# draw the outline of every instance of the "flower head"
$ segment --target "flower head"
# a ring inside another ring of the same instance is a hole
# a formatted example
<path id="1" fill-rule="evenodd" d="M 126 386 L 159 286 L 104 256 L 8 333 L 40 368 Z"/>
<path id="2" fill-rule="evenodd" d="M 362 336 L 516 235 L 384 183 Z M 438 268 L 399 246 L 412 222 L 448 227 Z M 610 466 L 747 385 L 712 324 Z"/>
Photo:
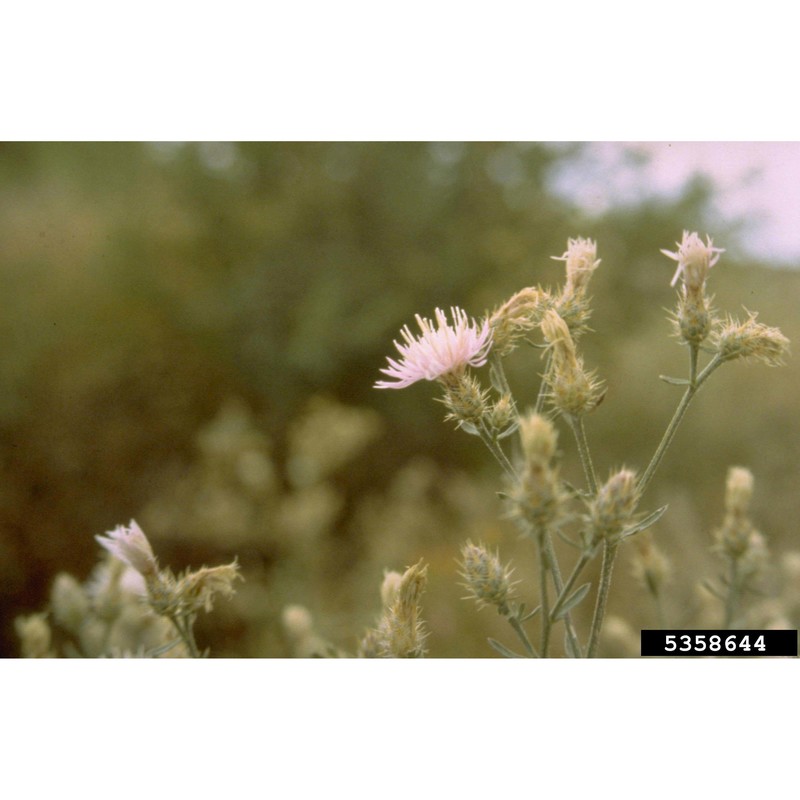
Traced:
<path id="1" fill-rule="evenodd" d="M 144 533 L 135 521 L 131 520 L 129 527 L 120 525 L 112 531 L 107 532 L 106 536 L 95 536 L 96 540 L 115 557 L 127 564 L 139 573 L 146 577 L 157 572 L 156 560 L 150 544 Z"/>
<path id="2" fill-rule="evenodd" d="M 596 258 L 597 252 L 597 246 L 595 241 L 579 237 L 568 239 L 568 248 L 563 255 L 559 257 L 554 256 L 550 257 L 555 260 L 561 260 L 566 263 L 567 287 L 569 294 L 585 289 L 593 273 L 600 263 L 600 260 Z"/>
<path id="3" fill-rule="evenodd" d="M 402 357 L 399 362 L 388 357 L 388 367 L 380 370 L 397 381 L 377 381 L 374 388 L 403 388 L 423 379 L 431 381 L 451 373 L 461 374 L 467 365 L 478 367 L 486 363 L 491 343 L 491 333 L 489 322 L 485 321 L 480 327 L 474 319 L 470 322 L 465 312 L 456 306 L 450 309 L 454 324 L 449 325 L 445 313 L 437 308 L 435 313 L 438 329 L 432 321 L 416 315 L 416 320 L 422 334 L 415 338 L 406 325 L 401 331 L 405 344 L 395 340 L 394 344 Z"/>
<path id="4" fill-rule="evenodd" d="M 713 247 L 711 238 L 707 235 L 705 245 L 697 233 L 684 231 L 682 241 L 678 244 L 678 252 L 672 252 L 662 248 L 661 252 L 679 263 L 670 285 L 674 286 L 679 277 L 683 277 L 684 287 L 694 291 L 699 291 L 705 282 L 709 269 L 717 263 L 724 249 Z"/>

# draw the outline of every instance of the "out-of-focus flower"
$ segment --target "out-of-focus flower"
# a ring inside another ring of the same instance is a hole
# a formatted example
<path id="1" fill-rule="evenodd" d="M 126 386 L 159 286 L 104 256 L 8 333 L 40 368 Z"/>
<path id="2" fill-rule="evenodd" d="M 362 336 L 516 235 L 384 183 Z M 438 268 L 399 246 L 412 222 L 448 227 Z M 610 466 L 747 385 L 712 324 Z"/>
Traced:
<path id="1" fill-rule="evenodd" d="M 395 341 L 395 346 L 402 357 L 399 361 L 387 358 L 389 366 L 380 371 L 397 381 L 377 381 L 373 388 L 404 388 L 422 379 L 433 381 L 449 374 L 461 374 L 467 365 L 478 367 L 485 364 L 491 347 L 491 330 L 487 319 L 481 327 L 474 319 L 470 321 L 466 313 L 458 307 L 451 307 L 453 325 L 449 324 L 445 313 L 437 308 L 434 313 L 438 327 L 431 321 L 416 314 L 416 320 L 422 334 L 415 338 L 406 325 L 401 331 L 405 344 Z"/>
<path id="2" fill-rule="evenodd" d="M 707 234 L 706 238 L 707 242 L 704 244 L 697 233 L 684 231 L 682 241 L 677 244 L 678 248 L 677 253 L 662 249 L 661 253 L 678 262 L 678 266 L 671 282 L 671 286 L 675 285 L 679 277 L 683 276 L 684 285 L 689 289 L 695 291 L 699 290 L 705 282 L 709 269 L 717 263 L 724 249 L 713 247 L 711 239 Z"/>
<path id="3" fill-rule="evenodd" d="M 150 544 L 144 533 L 135 521 L 132 519 L 128 527 L 120 525 L 112 531 L 107 532 L 106 536 L 95 536 L 97 542 L 118 559 L 129 565 L 143 576 L 154 575 L 157 571 L 157 563 Z"/>

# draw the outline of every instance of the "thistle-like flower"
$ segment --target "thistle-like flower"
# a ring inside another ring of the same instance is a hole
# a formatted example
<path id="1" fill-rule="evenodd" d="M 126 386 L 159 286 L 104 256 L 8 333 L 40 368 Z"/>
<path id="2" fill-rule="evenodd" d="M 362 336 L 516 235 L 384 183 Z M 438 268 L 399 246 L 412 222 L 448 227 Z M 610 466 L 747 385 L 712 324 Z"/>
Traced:
<path id="1" fill-rule="evenodd" d="M 467 366 L 479 367 L 485 364 L 491 347 L 491 331 L 488 320 L 479 325 L 474 319 L 470 321 L 466 313 L 458 307 L 451 307 L 453 325 L 449 324 L 445 313 L 437 308 L 434 313 L 438 327 L 430 320 L 416 315 L 416 320 L 422 334 L 415 338 L 407 325 L 400 331 L 405 343 L 394 341 L 395 346 L 402 357 L 399 361 L 387 357 L 389 367 L 379 370 L 397 381 L 377 381 L 373 388 L 384 389 L 397 389 L 406 387 L 422 379 L 430 381 L 439 379 L 449 375 L 461 375 Z"/>
<path id="2" fill-rule="evenodd" d="M 567 251 L 560 257 L 552 256 L 551 259 L 564 261 L 566 265 L 567 283 L 565 292 L 570 294 L 584 291 L 594 271 L 599 265 L 601 260 L 596 258 L 597 252 L 597 246 L 595 241 L 579 237 L 575 239 L 569 238 Z"/>
<path id="3" fill-rule="evenodd" d="M 112 531 L 107 532 L 106 536 L 95 536 L 98 543 L 119 560 L 127 564 L 143 576 L 147 578 L 156 574 L 158 570 L 156 560 L 150 544 L 144 533 L 135 521 L 132 519 L 128 527 L 120 525 Z"/>
<path id="4" fill-rule="evenodd" d="M 662 248 L 663 254 L 679 263 L 670 285 L 674 286 L 681 276 L 687 291 L 699 291 L 704 285 L 709 269 L 717 263 L 724 249 L 712 247 L 712 240 L 707 234 L 706 238 L 707 242 L 704 244 L 697 233 L 684 231 L 682 241 L 677 243 L 678 249 L 676 253 Z"/>

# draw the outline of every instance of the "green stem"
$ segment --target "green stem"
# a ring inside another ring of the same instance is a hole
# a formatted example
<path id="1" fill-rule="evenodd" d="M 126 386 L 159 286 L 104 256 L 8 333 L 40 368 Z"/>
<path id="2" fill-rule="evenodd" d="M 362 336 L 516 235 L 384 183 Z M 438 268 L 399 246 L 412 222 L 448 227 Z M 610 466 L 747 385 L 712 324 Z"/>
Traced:
<path id="1" fill-rule="evenodd" d="M 654 455 L 639 482 L 639 490 L 642 494 L 652 479 L 666 452 L 694 396 L 703 384 L 717 367 L 721 364 L 722 360 L 719 356 L 715 356 L 704 369 L 688 386 L 662 438 Z M 692 349 L 693 361 L 692 371 L 696 373 L 696 350 Z"/>
<path id="2" fill-rule="evenodd" d="M 550 370 L 552 361 L 552 351 L 548 353 L 548 354 L 542 379 L 537 396 L 535 407 L 535 413 L 540 414 L 542 411 L 547 390 L 547 376 Z"/>
<path id="3" fill-rule="evenodd" d="M 540 584 L 541 610 L 541 642 L 540 646 L 542 653 L 542 657 L 547 657 L 548 653 L 551 624 L 549 605 L 549 596 L 547 582 L 548 564 L 548 560 L 544 548 L 544 532 L 540 531 L 537 537 L 537 544 L 540 568 L 539 575 Z"/>
<path id="4" fill-rule="evenodd" d="M 190 620 L 173 615 L 170 619 L 183 641 L 186 645 L 192 658 L 200 658 L 201 656 L 195 640 Z"/>
<path id="5" fill-rule="evenodd" d="M 570 415 L 567 418 L 575 436 L 576 441 L 581 461 L 589 489 L 592 495 L 596 495 L 597 491 L 597 479 L 587 441 L 582 417 L 578 417 Z"/>
<path id="6" fill-rule="evenodd" d="M 530 657 L 538 658 L 539 654 L 526 633 L 516 614 L 512 613 L 508 606 L 504 603 L 499 609 L 500 613 L 504 615 L 511 625 L 517 634 L 524 648 Z"/>
<path id="7" fill-rule="evenodd" d="M 508 476 L 514 480 L 519 479 L 516 471 L 493 435 L 486 429 L 485 424 L 481 421 L 479 429 L 479 433 L 482 440 L 504 470 Z"/>
<path id="8" fill-rule="evenodd" d="M 610 587 L 612 573 L 618 547 L 618 543 L 606 542 L 604 546 L 601 570 L 601 580 L 587 648 L 587 658 L 595 657 L 599 642 L 599 638 L 605 614 Z"/>
<path id="9" fill-rule="evenodd" d="M 558 562 L 556 558 L 552 542 L 549 533 L 545 530 L 543 539 L 544 551 L 547 557 L 551 570 L 556 591 L 560 596 L 564 591 L 564 585 Z M 567 635 L 574 650 L 578 657 L 582 657 L 582 650 L 572 621 L 571 614 L 567 613 L 564 618 Z"/>

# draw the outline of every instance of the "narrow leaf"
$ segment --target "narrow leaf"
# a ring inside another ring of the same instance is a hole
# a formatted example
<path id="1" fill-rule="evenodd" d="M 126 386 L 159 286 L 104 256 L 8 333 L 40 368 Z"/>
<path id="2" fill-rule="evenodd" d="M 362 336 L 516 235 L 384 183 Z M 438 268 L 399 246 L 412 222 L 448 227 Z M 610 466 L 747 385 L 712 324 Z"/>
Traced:
<path id="1" fill-rule="evenodd" d="M 621 539 L 625 539 L 646 529 L 652 525 L 660 519 L 662 515 L 666 512 L 668 505 L 665 505 L 650 514 L 638 523 L 624 531 L 621 536 Z"/>
<path id="2" fill-rule="evenodd" d="M 182 638 L 177 638 L 163 645 L 153 649 L 147 652 L 147 656 L 151 658 L 155 658 L 169 651 L 182 642 Z"/>
<path id="3" fill-rule="evenodd" d="M 463 421 L 459 423 L 459 427 L 467 433 L 471 435 L 479 436 L 480 434 L 476 426 L 471 423 Z"/>
<path id="4" fill-rule="evenodd" d="M 512 651 L 498 641 L 490 637 L 487 640 L 491 647 L 500 654 L 507 658 L 523 658 L 525 657 Z"/>
<path id="5" fill-rule="evenodd" d="M 577 589 L 558 607 L 554 608 L 551 618 L 554 621 L 561 619 L 573 608 L 581 602 L 589 591 L 591 584 L 587 582 Z"/>
<path id="6" fill-rule="evenodd" d="M 533 618 L 541 609 L 541 604 L 530 611 L 527 615 L 519 617 L 519 622 L 522 623 L 527 621 Z M 520 613 L 522 613 L 522 609 L 520 609 Z"/>
<path id="7" fill-rule="evenodd" d="M 501 395 L 505 393 L 505 387 L 500 374 L 494 363 L 490 363 L 490 368 L 489 372 L 490 382 L 493 388 Z"/>
<path id="8" fill-rule="evenodd" d="M 686 386 L 690 383 L 687 379 L 683 379 L 675 378 L 669 376 L 663 375 L 659 375 L 659 379 L 671 385 Z"/>

